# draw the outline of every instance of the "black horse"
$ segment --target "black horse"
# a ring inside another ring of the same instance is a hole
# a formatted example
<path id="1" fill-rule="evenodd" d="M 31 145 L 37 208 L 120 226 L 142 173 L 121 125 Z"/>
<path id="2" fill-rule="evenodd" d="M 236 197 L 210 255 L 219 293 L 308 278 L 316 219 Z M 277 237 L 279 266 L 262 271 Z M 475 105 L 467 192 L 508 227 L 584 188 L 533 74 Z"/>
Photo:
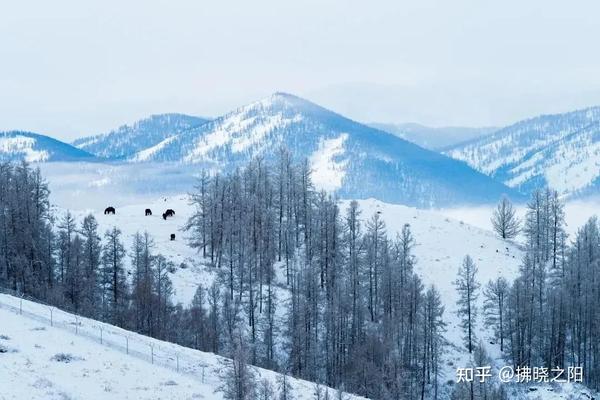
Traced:
<path id="1" fill-rule="evenodd" d="M 170 234 L 170 240 L 173 241 L 175 240 L 176 235 L 174 234 Z"/>
<path id="2" fill-rule="evenodd" d="M 151 216 L 152 214 L 152 213 L 151 209 L 147 208 L 146 210 L 145 208 L 145 216 Z"/>
<path id="3" fill-rule="evenodd" d="M 106 215 L 109 214 L 113 214 L 113 216 L 116 212 L 115 208 L 111 206 L 107 207 L 104 211 L 105 216 Z"/>
<path id="4" fill-rule="evenodd" d="M 169 217 L 173 216 L 175 215 L 175 211 L 172 209 L 167 209 L 165 212 L 165 214 Z"/>

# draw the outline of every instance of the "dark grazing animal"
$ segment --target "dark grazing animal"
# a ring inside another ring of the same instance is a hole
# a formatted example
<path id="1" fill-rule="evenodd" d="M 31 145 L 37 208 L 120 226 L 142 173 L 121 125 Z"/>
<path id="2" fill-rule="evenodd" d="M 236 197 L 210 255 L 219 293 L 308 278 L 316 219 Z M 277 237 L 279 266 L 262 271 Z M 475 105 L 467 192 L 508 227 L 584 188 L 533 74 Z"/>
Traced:
<path id="1" fill-rule="evenodd" d="M 175 215 L 175 211 L 172 209 L 167 209 L 165 212 L 165 214 L 169 217 L 173 216 Z"/>
<path id="2" fill-rule="evenodd" d="M 167 219 L 167 215 L 168 214 L 164 213 L 163 212 L 162 217 L 165 221 Z"/>
<path id="3" fill-rule="evenodd" d="M 152 213 L 151 209 L 148 209 L 148 207 L 145 211 L 145 216 L 151 216 L 152 214 Z"/>
<path id="4" fill-rule="evenodd" d="M 170 240 L 173 241 L 175 240 L 175 234 L 170 234 Z"/>
<path id="5" fill-rule="evenodd" d="M 105 215 L 110 214 L 115 214 L 116 211 L 114 207 L 111 206 L 107 207 L 104 211 L 104 213 Z"/>

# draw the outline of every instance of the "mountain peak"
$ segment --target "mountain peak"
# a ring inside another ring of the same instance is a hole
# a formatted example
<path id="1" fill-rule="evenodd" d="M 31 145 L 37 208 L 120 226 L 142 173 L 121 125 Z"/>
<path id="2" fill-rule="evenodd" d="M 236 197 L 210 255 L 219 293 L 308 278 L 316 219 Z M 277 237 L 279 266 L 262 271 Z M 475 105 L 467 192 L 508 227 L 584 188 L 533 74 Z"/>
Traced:
<path id="1" fill-rule="evenodd" d="M 269 96 L 251 104 L 259 104 L 264 107 L 281 107 L 290 108 L 299 107 L 304 108 L 317 105 L 307 100 L 296 95 L 285 92 L 278 91 Z"/>
<path id="2" fill-rule="evenodd" d="M 202 125 L 168 137 L 151 147 L 142 150 L 127 158 L 133 162 L 178 162 L 183 166 L 198 164 L 214 170 L 229 170 L 244 165 L 256 156 L 266 159 L 275 159 L 281 147 L 287 148 L 296 160 L 305 159 L 310 163 L 316 188 L 337 192 L 340 196 L 362 198 L 374 197 L 387 201 L 427 207 L 455 202 L 472 203 L 497 200 L 502 193 L 516 194 L 506 187 L 475 171 L 465 164 L 420 147 L 388 133 L 356 122 L 302 98 L 288 93 L 276 92 L 267 97 L 241 107 Z"/>

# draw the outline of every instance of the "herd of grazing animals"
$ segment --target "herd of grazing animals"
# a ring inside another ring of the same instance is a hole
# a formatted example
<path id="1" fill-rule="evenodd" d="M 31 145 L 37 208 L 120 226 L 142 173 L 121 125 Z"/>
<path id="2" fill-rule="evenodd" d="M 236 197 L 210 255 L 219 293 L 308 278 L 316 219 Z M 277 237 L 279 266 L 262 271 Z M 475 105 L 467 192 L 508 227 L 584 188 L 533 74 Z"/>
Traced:
<path id="1" fill-rule="evenodd" d="M 162 214 L 162 218 L 166 221 L 168 217 L 172 217 L 175 215 L 175 211 L 172 209 L 168 209 Z M 116 214 L 116 210 L 114 206 L 109 206 L 104 210 L 104 214 L 107 215 L 113 214 L 114 215 Z M 145 216 L 152 216 L 152 210 L 146 207 L 145 212 Z M 171 235 L 170 233 L 170 241 L 174 241 L 176 236 L 173 232 Z"/>

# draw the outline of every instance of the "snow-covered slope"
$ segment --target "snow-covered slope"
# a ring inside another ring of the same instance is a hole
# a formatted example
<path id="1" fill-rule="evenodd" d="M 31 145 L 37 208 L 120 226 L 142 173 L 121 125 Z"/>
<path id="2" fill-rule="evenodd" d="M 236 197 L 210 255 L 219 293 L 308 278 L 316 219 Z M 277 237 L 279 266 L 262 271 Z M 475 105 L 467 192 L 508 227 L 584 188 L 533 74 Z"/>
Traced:
<path id="1" fill-rule="evenodd" d="M 124 125 L 109 133 L 77 139 L 72 145 L 101 157 L 111 159 L 122 159 L 130 156 L 141 151 L 135 158 L 140 161 L 144 161 L 152 155 L 151 149 L 167 142 L 175 135 L 187 129 L 201 125 L 208 121 L 203 118 L 181 114 L 160 114 L 138 121 L 131 125 Z"/>
<path id="2" fill-rule="evenodd" d="M 517 244 L 500 239 L 491 231 L 475 227 L 459 220 L 447 217 L 436 211 L 422 210 L 400 205 L 388 204 L 376 200 L 370 199 L 359 202 L 363 220 L 370 218 L 374 213 L 379 212 L 386 224 L 388 235 L 394 238 L 400 232 L 405 224 L 409 224 L 416 242 L 413 252 L 417 261 L 415 270 L 421 277 L 425 285 L 435 285 L 439 292 L 445 308 L 444 318 L 448 325 L 445 336 L 451 345 L 446 351 L 444 372 L 447 379 L 454 379 L 456 367 L 467 365 L 468 355 L 462 344 L 463 332 L 459 325 L 459 319 L 456 313 L 458 296 L 453 282 L 457 276 L 458 269 L 466 255 L 470 255 L 478 268 L 476 279 L 484 285 L 490 280 L 502 276 L 511 282 L 517 276 L 523 253 Z M 481 314 L 477 324 L 477 337 L 487 339 L 491 337 L 491 332 L 484 326 Z M 500 357 L 498 346 L 489 345 L 490 340 L 484 340 L 490 354 L 496 357 Z M 483 304 L 483 296 L 479 296 L 478 305 L 481 311 Z M 347 208 L 347 202 L 343 202 L 342 209 Z"/>
<path id="3" fill-rule="evenodd" d="M 84 151 L 50 137 L 29 132 L 12 131 L 0 132 L 0 161 L 15 161 L 24 160 L 28 162 L 63 161 L 90 161 L 94 159 L 92 155 Z"/>
<path id="4" fill-rule="evenodd" d="M 528 192 L 539 186 L 548 185 L 564 195 L 570 195 L 588 193 L 597 193 L 600 188 L 600 106 L 562 114 L 546 115 L 519 122 L 483 138 L 462 144 L 448 150 L 446 154 L 454 158 L 465 161 L 474 168 L 524 192 Z"/>
<path id="5" fill-rule="evenodd" d="M 223 358 L 140 335 L 106 324 L 80 317 L 52 308 L 39 304 L 0 293 L 0 395 L 0 399 L 62 400 L 69 399 L 191 399 L 222 400 L 222 394 L 214 391 L 222 384 Z M 310 382 L 290 378 L 290 383 L 298 400 L 311 400 L 314 387 Z M 258 378 L 269 380 L 276 389 L 278 374 L 271 371 L 255 368 Z M 359 400 L 364 398 L 345 394 L 347 400 Z M 330 390 L 330 395 L 334 395 L 336 391 Z"/>
<path id="6" fill-rule="evenodd" d="M 501 276 L 511 281 L 517 276 L 523 253 L 518 243 L 501 240 L 492 232 L 444 215 L 442 211 L 426 210 L 399 205 L 389 204 L 373 199 L 359 200 L 363 223 L 378 211 L 385 222 L 388 235 L 392 237 L 409 223 L 416 242 L 413 252 L 416 258 L 416 271 L 427 285 L 433 284 L 438 288 L 445 308 L 444 318 L 448 325 L 445 336 L 450 342 L 444 353 L 443 382 L 455 379 L 456 368 L 467 365 L 469 356 L 462 343 L 462 332 L 456 312 L 457 292 L 452 282 L 456 279 L 458 269 L 465 255 L 471 255 L 478 268 L 477 280 L 484 285 L 489 280 Z M 122 230 L 127 249 L 131 248 L 132 236 L 137 231 L 147 231 L 153 236 L 155 243 L 155 252 L 160 252 L 175 264 L 176 268 L 170 275 L 175 291 L 175 301 L 188 305 L 198 284 L 208 285 L 214 277 L 213 273 L 196 251 L 186 246 L 185 233 L 180 230 L 192 211 L 187 195 L 179 195 L 128 205 L 116 205 L 116 215 L 104 215 L 101 209 L 73 210 L 79 221 L 88 212 L 94 213 L 100 225 L 100 231 L 116 226 Z M 496 366 L 504 365 L 498 346 L 493 339 L 492 332 L 483 322 L 483 312 L 477 318 L 477 336 L 482 339 Z M 166 221 L 159 216 L 165 208 L 173 208 L 176 212 L 175 217 Z M 283 270 L 280 276 L 278 298 L 285 298 Z M 151 208 L 155 214 L 151 217 L 144 217 L 144 208 Z M 345 199 L 340 205 L 343 214 L 349 203 Z M 169 241 L 169 233 L 177 233 L 176 241 Z M 484 298 L 480 295 L 477 303 L 481 311 Z M 554 393 L 556 399 L 567 398 L 558 393 Z"/>
<path id="7" fill-rule="evenodd" d="M 130 161 L 176 162 L 185 165 L 203 164 L 218 169 L 230 169 L 248 162 L 250 158 L 259 155 L 273 159 L 282 146 L 288 148 L 296 159 L 308 158 L 311 162 L 314 180 L 322 189 L 337 190 L 340 196 L 358 198 L 375 197 L 385 201 L 426 207 L 451 203 L 474 203 L 496 201 L 502 193 L 511 192 L 509 188 L 475 171 L 463 163 L 420 147 L 388 133 L 355 122 L 310 102 L 289 94 L 278 93 L 242 108 L 200 126 L 170 137 L 129 157 Z"/>
<path id="8" fill-rule="evenodd" d="M 371 123 L 369 125 L 377 129 L 392 133 L 402 138 L 425 148 L 439 151 L 466 141 L 475 139 L 492 133 L 499 129 L 494 127 L 430 127 L 415 123 L 404 123 L 400 124 L 384 123 Z"/>
<path id="9" fill-rule="evenodd" d="M 452 345 L 447 353 L 447 361 L 453 364 L 444 368 L 448 379 L 453 379 L 456 365 L 466 365 L 466 354 L 461 344 L 461 331 L 458 318 L 455 313 L 457 297 L 455 288 L 452 282 L 465 255 L 469 254 L 480 269 L 477 278 L 482 284 L 501 275 L 512 281 L 517 274 L 523 254 L 517 245 L 500 239 L 490 231 L 472 226 L 434 211 L 384 203 L 374 199 L 360 200 L 361 218 L 365 221 L 378 211 L 386 223 L 389 236 L 395 237 L 396 232 L 400 232 L 404 224 L 409 224 L 416 240 L 414 251 L 417 261 L 416 270 L 426 284 L 433 284 L 438 288 L 446 307 L 445 318 L 448 323 L 447 337 Z M 116 204 L 116 215 L 104 215 L 101 210 L 77 210 L 73 211 L 79 222 L 87 212 L 93 212 L 98 220 L 101 233 L 115 225 L 121 229 L 127 248 L 131 248 L 132 236 L 136 231 L 148 231 L 155 240 L 155 251 L 163 254 L 175 264 L 176 268 L 170 275 L 175 291 L 175 301 L 186 305 L 190 303 L 198 284 L 209 285 L 213 278 L 213 272 L 205 266 L 201 257 L 187 245 L 181 228 L 192 212 L 186 195 L 161 198 L 141 204 L 120 206 Z M 175 218 L 165 221 L 159 216 L 165 208 L 173 208 L 176 212 Z M 491 335 L 479 321 L 479 336 L 486 339 Z M 144 217 L 144 208 L 151 208 L 155 214 L 151 217 Z M 169 233 L 177 233 L 176 241 L 169 241 Z M 343 213 L 347 207 L 348 201 L 342 201 L 341 207 Z M 498 349 L 491 345 L 490 353 L 498 355 Z M 484 296 L 479 296 L 480 307 Z"/>
<path id="10" fill-rule="evenodd" d="M 174 299 L 176 303 L 190 304 L 198 285 L 209 286 L 212 281 L 212 273 L 206 268 L 194 249 L 189 247 L 185 238 L 185 234 L 181 229 L 193 212 L 193 208 L 188 203 L 188 196 L 183 195 L 158 198 L 144 203 L 121 206 L 117 204 L 110 204 L 116 207 L 116 215 L 103 215 L 103 209 L 94 209 L 84 208 L 71 211 L 79 224 L 87 214 L 92 213 L 98 221 L 100 235 L 115 226 L 121 230 L 127 251 L 131 249 L 134 234 L 138 232 L 142 233 L 147 231 L 152 237 L 154 241 L 153 252 L 165 255 L 175 266 L 175 271 L 171 275 L 174 291 Z M 168 208 L 175 210 L 176 215 L 163 221 L 162 214 Z M 145 216 L 145 208 L 151 208 L 153 216 Z M 176 236 L 176 241 L 171 241 L 170 236 L 173 232 Z M 64 209 L 60 210 L 62 215 Z M 126 266 L 130 266 L 129 261 Z"/>

